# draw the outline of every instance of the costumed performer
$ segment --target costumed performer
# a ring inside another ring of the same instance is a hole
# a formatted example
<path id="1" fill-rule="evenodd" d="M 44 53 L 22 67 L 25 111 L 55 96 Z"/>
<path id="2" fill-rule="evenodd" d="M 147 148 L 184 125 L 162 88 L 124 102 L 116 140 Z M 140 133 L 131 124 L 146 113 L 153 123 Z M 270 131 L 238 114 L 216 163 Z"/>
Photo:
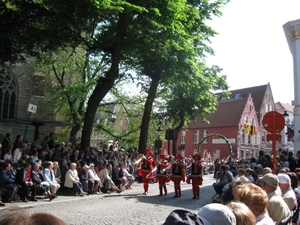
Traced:
<path id="1" fill-rule="evenodd" d="M 185 182 L 185 173 L 183 159 L 182 155 L 179 153 L 178 153 L 175 158 L 176 158 L 176 162 L 172 164 L 172 173 L 171 178 L 174 183 L 174 189 L 175 193 L 174 198 L 177 197 L 181 197 L 181 188 L 180 183 L 181 181 Z"/>

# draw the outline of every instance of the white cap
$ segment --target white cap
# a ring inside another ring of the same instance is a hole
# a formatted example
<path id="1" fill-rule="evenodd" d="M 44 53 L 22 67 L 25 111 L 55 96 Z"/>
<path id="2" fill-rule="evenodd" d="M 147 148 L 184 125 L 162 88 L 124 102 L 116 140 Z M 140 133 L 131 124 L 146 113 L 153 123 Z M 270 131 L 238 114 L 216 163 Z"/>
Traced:
<path id="1" fill-rule="evenodd" d="M 279 173 L 278 175 L 277 173 L 278 180 L 280 184 L 290 184 L 291 183 L 291 179 L 290 178 L 287 174 L 283 173 Z"/>

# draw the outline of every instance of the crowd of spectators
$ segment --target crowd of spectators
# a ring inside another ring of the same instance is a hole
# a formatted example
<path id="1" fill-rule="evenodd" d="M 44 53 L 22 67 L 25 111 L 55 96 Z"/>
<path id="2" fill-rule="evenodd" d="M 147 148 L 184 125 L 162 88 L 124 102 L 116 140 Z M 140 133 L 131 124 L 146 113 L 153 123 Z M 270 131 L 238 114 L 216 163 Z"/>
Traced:
<path id="1" fill-rule="evenodd" d="M 94 150 L 87 146 L 84 151 L 79 151 L 71 144 L 65 145 L 64 141 L 56 144 L 54 132 L 47 136 L 41 142 L 37 137 L 32 144 L 23 141 L 22 135 L 17 135 L 15 141 L 11 141 L 9 132 L 5 138 L 0 146 L 0 160 L 1 164 L 0 173 L 0 206 L 5 206 L 5 203 L 12 203 L 16 201 L 20 201 L 27 202 L 28 200 L 37 201 L 37 195 L 47 198 L 51 201 L 58 196 L 58 191 L 65 191 L 62 193 L 72 193 L 79 196 L 83 196 L 89 194 L 98 194 L 109 193 L 113 191 L 120 193 L 125 189 L 130 189 L 135 178 L 133 162 L 139 157 L 137 151 L 130 148 L 126 153 L 123 149 L 117 150 L 114 146 L 109 149 Z"/>
<path id="2" fill-rule="evenodd" d="M 232 202 L 236 202 L 241 203 L 247 206 L 255 216 L 256 220 L 255 224 L 284 224 L 283 221 L 289 221 L 294 224 L 298 224 L 299 216 L 300 194 L 299 188 L 300 182 L 300 150 L 297 154 L 297 158 L 293 156 L 293 152 L 283 151 L 279 151 L 274 169 L 271 155 L 266 155 L 261 150 L 257 158 L 253 157 L 247 160 L 221 160 L 217 161 L 219 169 L 215 173 L 216 182 L 212 185 L 217 194 L 213 198 L 214 202 L 220 203 L 232 208 Z M 252 224 L 248 222 L 237 224 Z"/>

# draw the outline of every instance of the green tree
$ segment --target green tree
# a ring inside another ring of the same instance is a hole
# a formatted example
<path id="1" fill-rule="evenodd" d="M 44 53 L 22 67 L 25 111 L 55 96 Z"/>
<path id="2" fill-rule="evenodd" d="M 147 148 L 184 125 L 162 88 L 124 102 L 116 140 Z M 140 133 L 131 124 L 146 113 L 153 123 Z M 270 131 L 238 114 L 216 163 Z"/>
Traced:
<path id="1" fill-rule="evenodd" d="M 169 93 L 179 101 L 185 101 L 188 103 L 197 99 L 192 95 L 196 92 L 206 93 L 201 97 L 202 102 L 208 102 L 204 106 L 209 106 L 209 109 L 201 108 L 200 116 L 211 111 L 212 106 L 216 103 L 212 95 L 199 90 L 201 88 L 204 90 L 215 88 L 216 84 L 225 78 L 219 78 L 210 74 L 201 60 L 207 55 L 214 52 L 207 44 L 210 38 L 216 34 L 209 26 L 205 25 L 205 21 L 213 15 L 221 15 L 220 8 L 228 1 L 169 1 L 166 3 L 151 1 L 151 6 L 158 9 L 147 15 L 138 15 L 135 19 L 147 29 L 135 35 L 136 41 L 140 46 L 144 46 L 145 51 L 138 51 L 142 47 L 137 48 L 138 62 L 137 68 L 141 68 L 138 72 L 140 76 L 146 75 L 151 80 L 144 87 L 148 95 L 143 116 L 139 145 L 139 151 L 143 152 L 147 144 L 147 138 L 150 118 L 153 106 L 154 100 L 157 96 L 158 86 L 170 88 Z M 198 86 L 194 86 L 189 89 L 186 85 L 192 86 L 187 82 L 192 81 L 194 84 L 198 78 Z M 180 112 L 181 118 L 185 118 L 185 110 Z M 184 124 L 183 120 L 176 129 L 180 129 Z M 218 88 L 225 88 L 219 84 Z M 173 110 L 179 111 L 182 107 Z M 142 42 L 138 42 L 138 40 L 146 40 Z M 194 107 L 195 103 L 189 106 Z M 187 90 L 183 91 L 184 86 Z M 142 26 L 139 30 L 143 30 Z"/>

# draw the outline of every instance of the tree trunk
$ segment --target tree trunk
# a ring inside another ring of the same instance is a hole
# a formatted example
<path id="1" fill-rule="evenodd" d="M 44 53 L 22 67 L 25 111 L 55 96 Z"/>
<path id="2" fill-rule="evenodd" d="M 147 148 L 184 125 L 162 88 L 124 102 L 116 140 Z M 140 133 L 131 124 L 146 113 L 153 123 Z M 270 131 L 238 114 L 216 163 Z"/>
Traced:
<path id="1" fill-rule="evenodd" d="M 77 139 L 77 135 L 80 129 L 80 124 L 76 124 L 74 125 L 76 126 L 72 127 L 69 138 L 69 142 L 73 144 L 76 144 Z"/>
<path id="2" fill-rule="evenodd" d="M 81 150 L 84 150 L 88 146 L 90 146 L 90 142 L 94 121 L 94 117 L 98 108 L 100 103 L 109 91 L 113 86 L 115 81 L 119 75 L 119 64 L 121 55 L 122 43 L 122 39 L 124 35 L 125 25 L 126 24 L 125 19 L 125 14 L 121 13 L 120 12 L 119 17 L 118 24 L 115 41 L 112 52 L 112 63 L 110 68 L 105 77 L 101 77 L 98 81 L 94 90 L 88 101 L 87 106 L 86 112 L 83 121 L 84 123 L 82 131 L 81 144 Z"/>
<path id="3" fill-rule="evenodd" d="M 148 132 L 150 119 L 153 105 L 154 100 L 156 95 L 157 89 L 160 79 L 160 75 L 156 75 L 158 76 L 153 76 L 150 88 L 148 94 L 147 99 L 145 103 L 144 111 L 142 119 L 141 129 L 140 134 L 138 151 L 141 153 L 145 153 L 145 152 L 147 145 Z"/>
<path id="4" fill-rule="evenodd" d="M 178 136 L 180 131 L 183 127 L 185 118 L 185 110 L 183 109 L 181 109 L 179 113 L 180 121 L 179 125 L 174 129 L 173 142 L 173 155 L 176 155 L 177 153 L 177 144 Z"/>

